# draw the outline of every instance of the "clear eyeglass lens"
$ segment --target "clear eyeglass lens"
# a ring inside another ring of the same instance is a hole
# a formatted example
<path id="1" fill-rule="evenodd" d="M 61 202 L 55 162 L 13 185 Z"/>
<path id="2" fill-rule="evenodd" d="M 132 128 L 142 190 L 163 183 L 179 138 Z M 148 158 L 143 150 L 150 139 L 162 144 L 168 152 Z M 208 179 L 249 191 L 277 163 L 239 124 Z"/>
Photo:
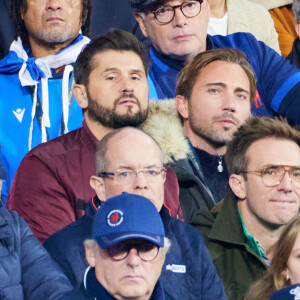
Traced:
<path id="1" fill-rule="evenodd" d="M 282 180 L 286 172 L 288 172 L 289 176 L 289 177 L 294 184 L 295 186 L 300 187 L 300 169 L 298 168 L 289 168 L 291 169 L 287 170 L 286 171 L 284 167 L 273 167 L 267 169 L 262 172 L 262 178 L 266 186 L 274 186 L 279 184 Z"/>
<path id="2" fill-rule="evenodd" d="M 129 183 L 133 181 L 137 175 L 139 173 L 143 173 L 143 174 L 148 181 L 154 181 L 159 177 L 157 176 L 163 172 L 164 173 L 165 173 L 165 169 L 163 168 L 153 168 L 149 169 L 145 168 L 145 169 L 139 171 L 131 170 L 124 170 L 120 169 L 115 171 L 116 176 L 115 177 L 118 182 L 123 183 Z"/>
<path id="3" fill-rule="evenodd" d="M 191 2 L 184 3 L 182 6 L 182 11 L 185 16 L 189 17 L 193 17 L 197 15 L 200 11 L 200 2 L 196 1 L 189 1 Z"/>
<path id="4" fill-rule="evenodd" d="M 162 6 L 155 11 L 154 14 L 158 22 L 162 23 L 166 23 L 171 22 L 175 15 L 175 7 L 169 6 Z M 191 1 L 187 2 L 184 2 L 180 7 L 183 14 L 187 17 L 194 17 L 199 14 L 201 7 L 201 5 L 199 1 Z"/>

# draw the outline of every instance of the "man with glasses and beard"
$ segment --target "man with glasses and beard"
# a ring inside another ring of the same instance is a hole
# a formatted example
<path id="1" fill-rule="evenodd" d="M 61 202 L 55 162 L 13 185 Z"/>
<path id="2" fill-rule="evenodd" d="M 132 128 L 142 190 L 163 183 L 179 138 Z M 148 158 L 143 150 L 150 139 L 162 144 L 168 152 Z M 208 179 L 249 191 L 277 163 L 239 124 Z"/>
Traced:
<path id="1" fill-rule="evenodd" d="M 139 126 L 147 117 L 148 111 L 147 56 L 141 43 L 131 34 L 124 31 L 114 30 L 92 41 L 80 54 L 75 64 L 74 70 L 76 83 L 73 88 L 73 92 L 79 105 L 83 109 L 84 119 L 82 127 L 54 140 L 40 145 L 31 151 L 23 160 L 17 172 L 10 190 L 7 202 L 7 208 L 16 210 L 27 222 L 38 239 L 42 242 L 52 234 L 84 215 L 84 208 L 94 193 L 89 184 L 90 176 L 95 173 L 94 159 L 97 143 L 109 132 L 113 129 L 129 126 Z M 175 173 L 170 169 L 167 181 L 172 179 L 169 185 L 169 191 L 176 190 L 177 181 Z M 174 202 L 175 198 L 171 191 L 169 199 Z M 168 203 L 168 194 L 166 190 L 166 202 Z M 168 206 L 172 209 L 172 202 Z"/>

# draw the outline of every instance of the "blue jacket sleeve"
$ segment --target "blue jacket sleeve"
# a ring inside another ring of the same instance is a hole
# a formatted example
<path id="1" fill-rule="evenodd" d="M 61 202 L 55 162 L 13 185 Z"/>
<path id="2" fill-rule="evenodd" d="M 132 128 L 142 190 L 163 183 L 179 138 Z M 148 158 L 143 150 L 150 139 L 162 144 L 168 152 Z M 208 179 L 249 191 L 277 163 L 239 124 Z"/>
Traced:
<path id="1" fill-rule="evenodd" d="M 72 286 L 68 280 L 44 248 L 33 235 L 30 229 L 23 219 L 18 216 L 20 225 L 20 236 L 21 240 L 20 245 L 20 260 L 22 272 L 22 283 L 25 299 L 31 300 L 48 299 L 58 299 L 65 293 L 72 290 Z"/>
<path id="2" fill-rule="evenodd" d="M 227 37 L 216 36 L 211 38 L 214 44 L 214 48 L 225 48 L 225 47 L 238 49 L 242 51 L 246 54 L 247 58 L 253 69 L 257 80 L 257 90 L 269 113 L 273 115 L 281 115 L 287 118 L 291 124 L 300 124 L 300 105 L 297 105 L 297 101 L 295 98 L 300 92 L 300 87 L 298 83 L 300 82 L 300 71 L 294 66 L 289 63 L 284 57 L 280 56 L 277 52 L 270 48 L 262 42 L 256 40 L 254 36 L 248 33 L 236 33 L 227 36 Z"/>

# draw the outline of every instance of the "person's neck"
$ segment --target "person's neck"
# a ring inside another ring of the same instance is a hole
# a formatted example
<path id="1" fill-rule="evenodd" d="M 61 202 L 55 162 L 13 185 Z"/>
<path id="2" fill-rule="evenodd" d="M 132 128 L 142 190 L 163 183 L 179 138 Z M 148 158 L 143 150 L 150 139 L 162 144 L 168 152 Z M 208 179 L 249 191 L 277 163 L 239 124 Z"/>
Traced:
<path id="1" fill-rule="evenodd" d="M 249 232 L 259 243 L 264 249 L 266 253 L 267 258 L 271 261 L 273 256 L 275 243 L 276 243 L 285 225 L 279 226 L 274 226 L 273 228 L 265 223 L 259 221 L 254 215 L 250 213 L 248 209 L 244 209 L 246 205 L 246 200 L 238 200 L 238 207 L 242 217 L 244 225 Z"/>
<path id="2" fill-rule="evenodd" d="M 227 11 L 226 4 L 226 0 L 211 0 L 210 3 L 210 16 L 214 18 L 220 18 L 224 17 Z"/>
<path id="3" fill-rule="evenodd" d="M 58 53 L 63 49 L 70 45 L 76 38 L 76 37 L 63 43 L 55 43 L 57 44 L 51 43 L 41 43 L 41 41 L 37 41 L 36 39 L 30 38 L 29 39 L 30 48 L 31 52 L 31 56 L 35 58 L 40 58 L 45 57 L 50 55 L 54 55 Z"/>
<path id="4" fill-rule="evenodd" d="M 227 148 L 227 146 L 225 145 L 221 146 L 217 144 L 214 144 L 206 139 L 200 136 L 195 134 L 190 128 L 185 128 L 185 134 L 189 139 L 193 147 L 203 150 L 212 155 L 221 156 L 221 155 L 225 155 Z"/>
<path id="5" fill-rule="evenodd" d="M 106 134 L 107 134 L 112 131 L 112 129 L 104 126 L 98 122 L 96 121 L 91 120 L 87 115 L 87 113 L 84 114 L 85 121 L 89 129 L 99 142 Z"/>

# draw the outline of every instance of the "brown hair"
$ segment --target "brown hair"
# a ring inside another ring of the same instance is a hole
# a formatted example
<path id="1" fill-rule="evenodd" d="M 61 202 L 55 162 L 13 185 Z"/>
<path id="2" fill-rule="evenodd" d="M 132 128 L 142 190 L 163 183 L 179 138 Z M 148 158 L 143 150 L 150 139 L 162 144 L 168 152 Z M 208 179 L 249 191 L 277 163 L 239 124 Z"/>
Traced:
<path id="1" fill-rule="evenodd" d="M 245 300 L 262 300 L 269 299 L 270 295 L 277 290 L 281 289 L 291 284 L 290 280 L 287 279 L 285 272 L 287 268 L 287 263 L 300 230 L 300 216 L 298 215 L 288 223 L 288 224 L 284 229 L 275 245 L 274 255 L 271 264 L 266 273 L 263 277 L 252 285 L 248 291 Z"/>
<path id="2" fill-rule="evenodd" d="M 179 74 L 176 85 L 175 95 L 182 95 L 188 100 L 190 99 L 194 85 L 203 68 L 215 61 L 222 61 L 234 64 L 240 65 L 245 72 L 249 80 L 250 84 L 250 101 L 252 102 L 255 96 L 256 90 L 256 79 L 253 71 L 250 65 L 246 59 L 245 55 L 242 51 L 235 49 L 223 48 L 218 49 L 206 51 L 199 53 L 191 59 L 186 64 Z"/>
<path id="3" fill-rule="evenodd" d="M 248 161 L 247 158 L 247 151 L 252 144 L 256 141 L 261 139 L 270 137 L 286 139 L 295 142 L 300 148 L 300 132 L 290 126 L 285 119 L 280 118 L 260 117 L 252 117 L 248 120 L 234 133 L 232 141 L 228 142 L 227 151 L 225 155 L 226 164 L 228 169 L 229 174 L 240 174 L 246 170 Z"/>

